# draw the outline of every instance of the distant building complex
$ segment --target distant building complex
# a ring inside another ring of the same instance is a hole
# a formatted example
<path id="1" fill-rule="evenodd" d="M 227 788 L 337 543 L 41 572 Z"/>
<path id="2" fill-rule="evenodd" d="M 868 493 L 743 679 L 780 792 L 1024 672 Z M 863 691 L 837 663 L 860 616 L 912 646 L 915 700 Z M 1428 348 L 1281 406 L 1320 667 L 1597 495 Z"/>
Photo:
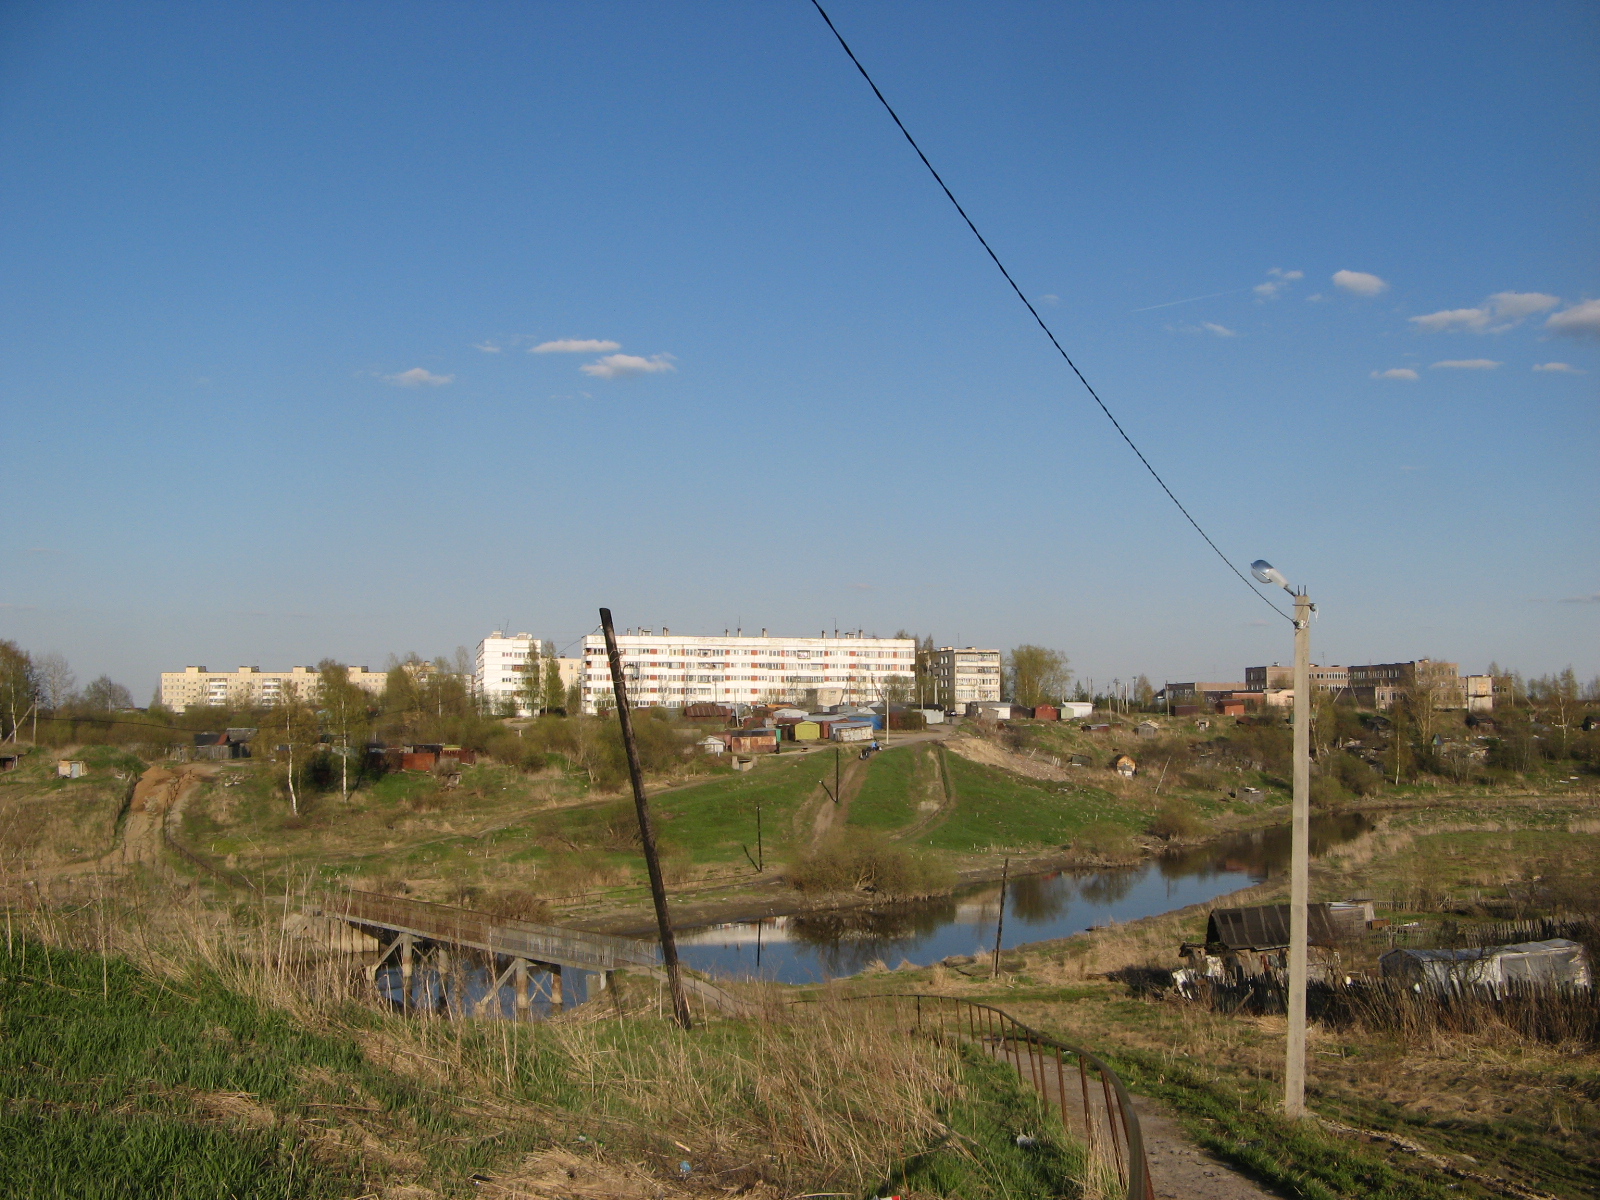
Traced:
<path id="1" fill-rule="evenodd" d="M 1493 679 L 1487 675 L 1458 675 L 1458 663 L 1420 659 L 1414 661 L 1353 666 L 1311 665 L 1309 673 L 1313 694 L 1329 694 L 1337 701 L 1380 710 L 1389 709 L 1402 695 L 1429 702 L 1435 710 L 1464 709 L 1473 712 L 1487 712 L 1493 709 Z M 1276 664 L 1246 668 L 1244 683 L 1207 682 L 1167 683 L 1161 697 L 1173 708 L 1214 707 L 1251 702 L 1286 708 L 1294 703 L 1293 668 Z"/>
<path id="2" fill-rule="evenodd" d="M 880 702 L 894 689 L 909 689 L 914 679 L 916 644 L 912 638 L 825 637 L 713 636 L 670 635 L 665 628 L 658 634 L 646 629 L 617 635 L 630 700 L 636 706 L 681 707 L 695 703 L 742 704 L 789 702 L 815 707 Z M 582 710 L 588 714 L 616 704 L 603 636 L 591 635 L 584 639 Z"/>
<path id="3" fill-rule="evenodd" d="M 513 705 L 517 716 L 534 716 L 534 707 L 526 693 L 527 666 L 530 661 L 539 660 L 545 670 L 553 662 L 560 673 L 562 696 L 582 679 L 583 661 L 575 658 L 544 657 L 547 644 L 527 633 L 505 634 L 497 629 L 478 644 L 473 684 L 475 693 L 488 710 L 497 712 Z"/>
<path id="4" fill-rule="evenodd" d="M 204 666 L 187 666 L 182 672 L 162 672 L 160 679 L 161 704 L 179 714 L 191 706 L 235 707 L 268 707 L 278 704 L 289 691 L 305 702 L 315 701 L 320 690 L 320 674 L 314 667 L 296 666 L 287 671 L 263 671 L 258 666 L 242 666 L 233 672 L 211 672 Z M 348 681 L 375 696 L 382 695 L 387 683 L 386 672 L 370 672 L 366 666 L 348 667 Z"/>

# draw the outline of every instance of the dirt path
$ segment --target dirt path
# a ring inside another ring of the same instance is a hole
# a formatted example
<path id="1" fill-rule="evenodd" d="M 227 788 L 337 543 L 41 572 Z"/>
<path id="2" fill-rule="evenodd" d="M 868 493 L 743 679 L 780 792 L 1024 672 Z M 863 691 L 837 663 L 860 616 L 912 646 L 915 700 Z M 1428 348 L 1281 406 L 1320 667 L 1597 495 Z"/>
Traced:
<path id="1" fill-rule="evenodd" d="M 214 772 L 215 768 L 187 766 L 171 768 L 157 764 L 149 768 L 137 781 L 118 843 L 100 857 L 86 861 L 38 869 L 29 874 L 34 879 L 62 879 L 77 875 L 124 872 L 137 865 L 161 866 L 166 822 L 181 815 L 196 787 Z"/>
<path id="2" fill-rule="evenodd" d="M 958 732 L 945 742 L 949 750 L 979 764 L 995 767 L 1032 778 L 1061 783 L 1074 778 L 1070 768 L 1051 756 L 1025 755 L 1008 750 L 987 739 Z"/>
<path id="3" fill-rule="evenodd" d="M 1166 1105 L 1149 1097 L 1133 1095 L 1133 1107 L 1138 1116 L 1154 1193 L 1153 1200 L 1279 1200 L 1278 1196 L 1200 1148 L 1187 1135 Z M 1053 1109 L 1060 1112 L 1061 1097 L 1055 1056 L 1034 1054 L 1031 1061 L 1025 1056 L 1020 1067 L 1024 1081 L 1040 1080 L 1046 1102 Z M 1067 1125 L 1074 1135 L 1084 1136 L 1085 1125 L 1084 1093 L 1074 1067 L 1061 1074 L 1066 1083 L 1065 1105 Z M 984 1044 L 990 1056 L 1015 1068 L 1012 1053 L 993 1042 Z M 1095 1121 L 1099 1144 L 1106 1145 L 1104 1113 L 1097 1109 Z M 1089 1095 L 1095 1098 L 1099 1085 L 1091 1082 Z"/>

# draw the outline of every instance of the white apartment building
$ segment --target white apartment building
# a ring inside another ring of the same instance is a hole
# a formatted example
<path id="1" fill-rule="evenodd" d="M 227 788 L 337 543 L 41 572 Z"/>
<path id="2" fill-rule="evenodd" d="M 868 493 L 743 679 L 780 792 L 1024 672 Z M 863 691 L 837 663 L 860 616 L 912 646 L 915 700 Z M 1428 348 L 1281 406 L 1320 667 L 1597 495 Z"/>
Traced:
<path id="1" fill-rule="evenodd" d="M 826 637 L 712 636 L 684 636 L 641 629 L 616 636 L 630 699 L 635 706 L 681 707 L 693 703 L 747 704 L 810 701 L 842 703 L 873 703 L 882 701 L 885 688 L 892 684 L 910 687 L 914 677 L 916 642 L 909 638 Z M 615 702 L 603 635 L 589 635 L 584 641 L 583 711 L 592 713 Z"/>
<path id="2" fill-rule="evenodd" d="M 929 664 L 938 704 L 961 712 L 968 703 L 999 702 L 1001 698 L 1002 676 L 1002 653 L 997 649 L 943 647 L 932 653 Z"/>
<path id="3" fill-rule="evenodd" d="M 288 689 L 306 703 L 315 702 L 320 691 L 320 673 L 312 666 L 296 666 L 287 671 L 263 671 L 257 666 L 240 666 L 236 672 L 212 672 L 203 666 L 185 666 L 182 672 L 162 672 L 160 678 L 161 704 L 175 712 L 183 713 L 190 705 L 228 707 L 265 707 L 277 704 Z M 374 696 L 381 696 L 387 685 L 387 673 L 369 671 L 366 666 L 349 666 L 348 680 Z"/>
<path id="4" fill-rule="evenodd" d="M 490 711 L 497 711 L 507 702 L 515 703 L 518 716 L 534 715 L 526 697 L 520 694 L 530 658 L 537 659 L 543 652 L 543 641 L 525 632 L 508 636 L 502 631 L 496 630 L 478 644 L 474 680 L 475 693 Z"/>

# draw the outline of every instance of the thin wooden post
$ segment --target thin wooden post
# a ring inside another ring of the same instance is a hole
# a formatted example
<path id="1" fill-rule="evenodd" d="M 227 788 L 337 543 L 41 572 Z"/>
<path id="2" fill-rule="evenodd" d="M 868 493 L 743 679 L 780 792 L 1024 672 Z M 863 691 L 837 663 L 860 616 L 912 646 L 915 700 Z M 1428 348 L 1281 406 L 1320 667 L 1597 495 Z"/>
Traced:
<path id="1" fill-rule="evenodd" d="M 1055 1045 L 1056 1071 L 1058 1094 L 1057 1099 L 1064 1132 L 1070 1133 L 1065 1094 L 1063 1055 L 1061 1047 Z"/>
<path id="2" fill-rule="evenodd" d="M 1009 866 L 1009 856 L 1004 859 L 999 902 L 999 910 L 991 975 L 991 980 L 997 977 L 1000 957 Z"/>
<path id="3" fill-rule="evenodd" d="M 675 940 L 671 924 L 664 884 L 631 719 L 625 678 L 609 608 L 601 608 L 599 612 L 607 651 L 617 713 L 627 758 L 643 850 L 656 914 L 663 959 L 671 994 L 676 1022 L 686 1030 L 692 1027 L 691 1015 L 682 982 Z"/>
<path id="4" fill-rule="evenodd" d="M 1095 1152 L 1097 1126 L 1090 1103 L 1090 1095 L 1087 1079 L 1087 1068 L 1082 1052 L 1076 1054 L 1079 1071 L 1087 1143 L 1091 1154 Z"/>

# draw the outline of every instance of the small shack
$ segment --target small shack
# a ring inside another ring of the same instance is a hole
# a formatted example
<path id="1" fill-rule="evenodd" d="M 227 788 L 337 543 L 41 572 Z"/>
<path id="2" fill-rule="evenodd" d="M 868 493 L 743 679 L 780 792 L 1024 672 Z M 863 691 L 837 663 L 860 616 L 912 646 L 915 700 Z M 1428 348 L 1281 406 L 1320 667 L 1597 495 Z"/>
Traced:
<path id="1" fill-rule="evenodd" d="M 1231 716 L 1243 716 L 1246 711 L 1246 701 L 1230 698 L 1225 698 L 1215 702 L 1215 710 L 1218 715 Z"/>
<path id="2" fill-rule="evenodd" d="M 1388 951 L 1379 960 L 1383 977 L 1409 984 L 1418 990 L 1457 991 L 1467 987 L 1482 987 L 1498 994 L 1510 985 L 1527 984 L 1562 987 L 1588 988 L 1593 980 L 1585 948 L 1571 939 L 1552 939 L 1544 941 L 1465 949 L 1435 949 L 1399 948 Z"/>
<path id="3" fill-rule="evenodd" d="M 710 735 L 696 743 L 702 752 L 711 755 L 720 755 L 727 752 L 727 744 L 722 738 L 715 735 Z"/>
<path id="4" fill-rule="evenodd" d="M 756 753 L 776 751 L 778 731 L 774 728 L 751 728 L 747 729 L 730 730 L 721 735 L 726 741 L 729 750 L 736 754 L 748 755 Z"/>
<path id="5" fill-rule="evenodd" d="M 1061 720 L 1084 720 L 1092 717 L 1094 707 L 1092 702 L 1082 702 L 1075 701 L 1061 703 L 1057 709 Z"/>
<path id="6" fill-rule="evenodd" d="M 1223 973 L 1237 981 L 1286 970 L 1290 931 L 1290 905 L 1280 904 L 1213 910 L 1208 919 L 1205 944 L 1182 944 L 1178 952 L 1200 975 Z M 1372 901 L 1357 900 L 1307 905 L 1307 930 L 1312 976 L 1326 978 L 1339 961 L 1334 948 L 1363 934 L 1373 919 Z"/>
<path id="7" fill-rule="evenodd" d="M 871 741 L 875 732 L 875 726 L 869 722 L 847 721 L 833 724 L 831 735 L 832 740 L 845 743 Z"/>
<path id="8" fill-rule="evenodd" d="M 1044 721 L 1060 721 L 1060 710 L 1056 706 L 1048 705 L 1035 706 L 1033 713 L 1034 719 Z"/>
<path id="9" fill-rule="evenodd" d="M 13 746 L 0 747 L 0 772 L 16 770 L 19 766 L 22 754 L 26 752 L 24 748 Z"/>
<path id="10" fill-rule="evenodd" d="M 791 735 L 795 741 L 815 741 L 821 738 L 821 726 L 818 721 L 808 718 L 794 722 L 791 728 Z"/>
<path id="11" fill-rule="evenodd" d="M 57 777 L 72 779 L 83 778 L 87 773 L 86 763 L 81 760 L 73 760 L 63 759 L 57 761 Z"/>
<path id="12" fill-rule="evenodd" d="M 1139 723 L 1136 729 L 1137 736 L 1148 739 L 1159 737 L 1162 731 L 1160 727 L 1157 723 L 1150 721 L 1145 721 Z"/>
<path id="13" fill-rule="evenodd" d="M 1124 753 L 1118 753 L 1113 756 L 1109 765 L 1110 769 L 1124 777 L 1130 779 L 1134 777 L 1137 771 L 1136 761 L 1130 756 Z"/>

